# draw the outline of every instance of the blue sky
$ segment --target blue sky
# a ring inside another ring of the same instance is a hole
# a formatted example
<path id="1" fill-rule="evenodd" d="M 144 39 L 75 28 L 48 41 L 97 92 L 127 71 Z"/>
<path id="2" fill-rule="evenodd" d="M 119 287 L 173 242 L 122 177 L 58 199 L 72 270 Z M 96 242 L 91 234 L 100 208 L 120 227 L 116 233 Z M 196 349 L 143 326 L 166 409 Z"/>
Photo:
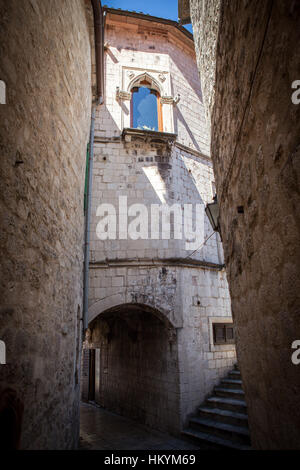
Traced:
<path id="1" fill-rule="evenodd" d="M 134 10 L 134 11 L 152 15 L 177 21 L 178 19 L 178 0 L 149 0 L 146 2 L 141 2 L 141 0 L 102 0 L 102 6 L 106 5 L 112 8 L 120 8 L 126 10 Z M 192 33 L 192 28 L 190 24 L 185 26 Z"/>
<path id="2" fill-rule="evenodd" d="M 144 125 L 149 129 L 158 131 L 157 101 L 156 95 L 150 93 L 149 89 L 144 87 L 140 87 L 138 92 L 133 93 L 133 128 L 143 128 Z"/>

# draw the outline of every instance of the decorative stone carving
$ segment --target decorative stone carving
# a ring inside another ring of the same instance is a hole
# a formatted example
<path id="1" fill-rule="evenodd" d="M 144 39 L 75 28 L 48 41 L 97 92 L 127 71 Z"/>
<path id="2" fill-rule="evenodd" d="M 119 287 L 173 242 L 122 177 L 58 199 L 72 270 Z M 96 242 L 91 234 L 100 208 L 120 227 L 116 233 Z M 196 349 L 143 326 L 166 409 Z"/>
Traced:
<path id="1" fill-rule="evenodd" d="M 166 78 L 165 74 L 161 73 L 158 75 L 159 80 L 162 82 L 163 82 L 167 79 Z"/>
<path id="2" fill-rule="evenodd" d="M 135 73 L 132 71 L 128 71 L 127 74 L 130 80 L 131 78 L 131 80 L 135 77 Z"/>
<path id="3" fill-rule="evenodd" d="M 179 94 L 175 96 L 175 98 L 171 96 L 165 96 L 161 97 L 161 103 L 164 104 L 169 104 L 176 105 L 180 100 L 180 94 Z"/>
<path id="4" fill-rule="evenodd" d="M 92 333 L 90 328 L 87 328 L 86 332 L 85 333 L 85 340 L 88 344 L 90 342 L 92 337 Z"/>
<path id="5" fill-rule="evenodd" d="M 177 332 L 175 328 L 168 328 L 168 341 L 171 345 L 172 344 L 176 343 L 177 339 Z"/>
<path id="6" fill-rule="evenodd" d="M 116 92 L 116 96 L 117 100 L 125 101 L 126 100 L 130 100 L 131 98 L 131 92 L 129 92 L 121 90 L 119 89 L 121 88 L 117 87 Z"/>
<path id="7" fill-rule="evenodd" d="M 165 96 L 161 97 L 161 103 L 164 104 L 173 104 L 174 100 L 175 99 L 171 96 Z"/>

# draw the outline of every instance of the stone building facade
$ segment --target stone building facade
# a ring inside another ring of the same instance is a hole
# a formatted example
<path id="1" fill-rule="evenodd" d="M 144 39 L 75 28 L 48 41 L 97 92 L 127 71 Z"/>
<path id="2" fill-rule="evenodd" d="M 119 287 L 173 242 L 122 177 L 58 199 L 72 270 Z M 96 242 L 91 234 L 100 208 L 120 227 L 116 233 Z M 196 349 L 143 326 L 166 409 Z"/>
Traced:
<path id="1" fill-rule="evenodd" d="M 293 341 L 299 338 L 299 106 L 292 101 L 292 83 L 299 78 L 299 3 L 282 0 L 259 1 L 183 0 L 183 11 L 190 2 L 198 65 L 201 72 L 202 97 L 191 36 L 174 22 L 126 12 L 107 11 L 106 100 L 97 117 L 96 129 L 90 285 L 90 327 L 86 338 L 83 360 L 96 375 L 83 375 L 82 393 L 107 407 L 163 430 L 175 433 L 236 358 L 233 345 L 214 345 L 212 323 L 231 322 L 230 305 L 220 240 L 214 234 L 202 249 L 189 256 L 182 240 L 100 240 L 96 237 L 99 220 L 97 209 L 102 202 L 118 205 L 120 194 L 130 203 L 206 204 L 214 194 L 213 162 L 221 213 L 220 222 L 236 332 L 238 357 L 247 401 L 252 442 L 256 448 L 299 448 L 299 372 L 291 360 Z M 21 447 L 27 449 L 69 449 L 77 446 L 79 433 L 79 369 L 81 340 L 85 164 L 91 117 L 92 94 L 97 67 L 94 59 L 93 14 L 90 0 L 0 1 L 0 122 L 1 175 L 0 216 L 1 222 L 0 341 L 6 348 L 6 364 L 0 364 L 0 388 L 13 388 L 25 406 Z M 131 130 L 130 98 L 143 80 L 151 85 L 158 102 L 160 130 Z M 171 234 L 179 228 L 171 217 Z M 209 235 L 209 225 L 205 219 L 205 235 Z"/>
<path id="2" fill-rule="evenodd" d="M 151 237 L 150 228 L 145 229 L 149 238 L 130 239 L 127 225 L 134 218 L 126 215 L 141 209 L 136 204 L 144 204 L 148 210 L 150 225 L 151 205 L 179 206 L 182 210 L 185 204 L 199 205 L 203 212 L 204 205 L 212 200 L 214 193 L 214 177 L 209 151 L 210 144 L 196 62 L 192 36 L 175 22 L 108 8 L 106 15 L 105 40 L 105 103 L 96 118 L 93 177 L 89 309 L 89 330 L 84 344 L 82 394 L 84 399 L 92 399 L 108 409 L 132 417 L 157 429 L 177 433 L 216 383 L 225 375 L 235 361 L 235 346 L 231 344 L 222 345 L 213 343 L 213 323 L 231 323 L 231 309 L 220 238 L 214 233 L 201 249 L 197 250 L 203 239 L 192 248 L 186 249 L 186 239 L 178 239 L 174 236 L 180 225 L 184 233 L 183 217 L 179 223 L 174 214 L 170 216 L 170 237 Z M 133 94 L 142 84 L 153 90 L 161 104 L 161 120 L 159 129 L 133 128 Z M 110 204 L 116 209 L 117 221 L 115 239 L 99 240 L 104 210 L 100 210 L 101 204 Z M 205 215 L 204 220 L 204 237 L 211 235 L 212 230 Z"/>
<path id="3" fill-rule="evenodd" d="M 83 209 L 86 154 L 91 118 L 92 89 L 93 15 L 91 2 L 82 0 L 20 1 L 0 1 L 0 38 L 1 50 L 0 79 L 6 83 L 6 104 L 0 104 L 1 191 L 0 204 L 1 231 L 0 338 L 6 344 L 6 365 L 0 365 L 0 388 L 10 387 L 15 390 L 24 407 L 21 448 L 30 449 L 69 449 L 77 446 L 79 435 L 79 395 L 82 303 L 82 278 L 84 213 Z"/>
<path id="4" fill-rule="evenodd" d="M 299 30 L 300 14 L 299 3 L 279 0 L 260 2 L 190 0 L 190 12 L 194 32 L 197 57 L 205 103 L 211 126 L 211 150 L 220 210 L 220 223 L 237 340 L 237 352 L 247 402 L 252 443 L 254 447 L 264 449 L 299 448 L 300 441 L 299 426 L 300 418 L 298 402 L 300 389 L 299 367 L 291 361 L 293 343 L 300 338 L 299 268 L 300 262 L 299 233 L 299 141 L 300 105 L 292 101 L 293 82 L 299 79 Z"/>

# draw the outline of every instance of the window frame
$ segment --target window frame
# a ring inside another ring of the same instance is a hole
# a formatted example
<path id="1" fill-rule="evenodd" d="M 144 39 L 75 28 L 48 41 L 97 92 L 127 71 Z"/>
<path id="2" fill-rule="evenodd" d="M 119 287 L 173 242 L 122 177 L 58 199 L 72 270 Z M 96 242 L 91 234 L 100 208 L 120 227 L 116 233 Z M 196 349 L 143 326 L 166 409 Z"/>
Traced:
<path id="1" fill-rule="evenodd" d="M 134 95 L 135 91 L 133 91 L 134 89 L 143 88 L 141 87 L 147 88 L 153 92 L 153 95 L 154 93 L 156 97 L 157 109 L 157 132 L 163 132 L 163 121 L 161 97 L 160 93 L 157 89 L 153 88 L 151 88 L 151 84 L 149 84 L 150 86 L 145 85 L 147 84 L 140 83 L 132 86 L 130 90 L 131 94 L 130 105 L 130 127 L 134 129 L 133 122 L 133 103 Z"/>
<path id="2" fill-rule="evenodd" d="M 231 323 L 227 322 L 222 323 L 220 322 L 214 322 L 212 323 L 213 335 L 213 344 L 216 345 L 230 345 L 235 344 L 234 326 L 232 321 Z M 223 339 L 217 339 L 217 334 L 216 330 L 219 329 L 223 329 L 224 332 Z M 229 336 L 227 332 L 227 330 L 232 330 L 233 334 L 231 339 Z"/>

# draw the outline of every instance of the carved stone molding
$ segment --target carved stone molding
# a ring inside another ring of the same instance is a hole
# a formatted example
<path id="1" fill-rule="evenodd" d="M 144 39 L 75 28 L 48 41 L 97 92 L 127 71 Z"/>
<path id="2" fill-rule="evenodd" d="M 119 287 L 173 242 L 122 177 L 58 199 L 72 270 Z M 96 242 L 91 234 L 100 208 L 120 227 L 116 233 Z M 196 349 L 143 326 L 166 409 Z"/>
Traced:
<path id="1" fill-rule="evenodd" d="M 171 96 L 162 96 L 161 99 L 161 103 L 164 104 L 170 104 L 175 105 L 179 103 L 180 99 L 180 94 L 179 94 L 175 96 L 175 98 Z"/>
<path id="2" fill-rule="evenodd" d="M 164 104 L 173 104 L 174 102 L 174 98 L 171 96 L 162 96 L 161 99 L 161 103 Z"/>
<path id="3" fill-rule="evenodd" d="M 177 136 L 176 134 L 164 132 L 147 130 L 134 128 L 124 128 L 122 133 L 122 137 L 126 143 L 129 143 L 135 141 L 143 142 L 147 144 L 149 143 L 153 143 L 165 145 L 168 150 L 170 150 L 174 144 L 176 140 Z"/>
<path id="4" fill-rule="evenodd" d="M 117 100 L 125 101 L 127 100 L 131 100 L 131 92 L 129 92 L 121 90 L 119 89 L 121 88 L 117 87 L 116 92 L 116 96 Z"/>

